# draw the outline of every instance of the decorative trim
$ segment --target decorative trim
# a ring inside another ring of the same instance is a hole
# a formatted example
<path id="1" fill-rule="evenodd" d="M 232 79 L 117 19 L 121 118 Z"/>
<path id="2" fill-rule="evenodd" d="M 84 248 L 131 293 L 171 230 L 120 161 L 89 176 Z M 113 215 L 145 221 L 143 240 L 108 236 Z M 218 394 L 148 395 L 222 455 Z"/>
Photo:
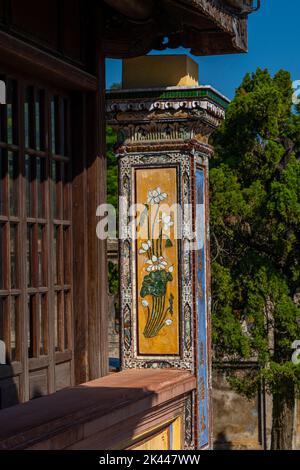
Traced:
<path id="1" fill-rule="evenodd" d="M 192 226 L 190 214 L 185 210 L 185 205 L 191 204 L 191 193 L 189 189 L 189 183 L 191 176 L 191 164 L 187 154 L 180 154 L 175 152 L 164 154 L 152 154 L 142 155 L 138 154 L 127 156 L 121 156 L 119 160 L 120 182 L 126 181 L 125 185 L 120 184 L 120 195 L 124 197 L 129 207 L 134 201 L 134 190 L 131 177 L 135 168 L 143 165 L 161 167 L 173 165 L 178 168 L 179 188 L 179 202 L 184 209 L 183 216 L 184 228 L 183 239 L 181 243 L 180 267 L 184 275 L 180 279 L 181 299 L 181 310 L 182 314 L 181 323 L 181 333 L 180 357 L 148 357 L 139 356 L 137 349 L 137 325 L 135 272 L 136 260 L 136 254 L 131 234 L 127 233 L 126 238 L 120 241 L 121 271 L 121 311 L 126 313 L 126 320 L 122 319 L 122 343 L 124 347 L 122 354 L 122 366 L 126 368 L 161 367 L 163 363 L 167 368 L 169 363 L 175 368 L 188 369 L 194 371 L 194 353 L 193 328 L 191 314 L 191 308 L 193 302 L 191 253 L 189 249 L 191 241 Z M 127 212 L 120 208 L 120 226 L 127 227 L 129 222 Z M 128 338 L 132 340 L 129 348 Z M 129 188 L 126 184 L 129 180 Z M 199 156 L 203 162 L 203 157 Z M 128 316 L 130 311 L 130 321 Z"/>
<path id="2" fill-rule="evenodd" d="M 111 90 L 107 92 L 107 98 L 118 103 L 122 103 L 123 100 L 141 100 L 145 101 L 150 99 L 150 103 L 154 100 L 167 100 L 165 107 L 169 109 L 172 108 L 172 101 L 170 102 L 169 100 L 182 100 L 194 98 L 201 98 L 201 102 L 204 98 L 216 103 L 226 109 L 231 101 L 217 91 L 210 87 L 204 86 L 200 86 L 196 88 L 187 88 L 181 89 L 177 87 L 173 89 L 153 89 L 121 90 Z M 173 106 L 178 106 L 177 101 L 174 101 Z M 152 108 L 156 108 L 154 104 Z M 146 109 L 143 105 L 142 109 Z"/>
<path id="3" fill-rule="evenodd" d="M 184 418 L 184 450 L 193 450 L 195 449 L 194 440 L 194 418 L 193 414 L 194 404 L 194 392 L 193 392 L 187 396 L 185 401 Z"/>
<path id="4" fill-rule="evenodd" d="M 213 149 L 211 146 L 195 141 L 188 141 L 184 143 L 180 142 L 174 143 L 151 142 L 147 145 L 143 143 L 137 144 L 123 145 L 119 147 L 118 152 L 119 157 L 120 156 L 129 154 L 153 152 L 152 153 L 165 151 L 166 152 L 173 152 L 188 153 L 194 150 L 201 154 L 205 154 L 209 158 L 213 156 Z"/>
<path id="5" fill-rule="evenodd" d="M 190 248 L 192 228 L 191 215 L 184 209 L 183 216 L 183 238 L 181 245 L 180 267 L 183 274 L 180 281 L 181 297 L 181 332 L 180 357 L 150 356 L 139 356 L 137 348 L 137 324 L 135 270 L 137 253 L 135 251 L 134 244 L 130 233 L 127 233 L 124 239 L 120 241 L 121 276 L 120 283 L 122 287 L 121 292 L 122 332 L 122 368 L 154 368 L 169 367 L 187 369 L 195 372 L 194 355 L 194 331 L 192 310 L 193 300 L 193 273 L 192 260 Z M 172 165 L 178 167 L 179 183 L 179 202 L 183 208 L 187 205 L 192 203 L 190 185 L 193 169 L 193 165 L 189 154 L 169 152 L 165 154 L 156 153 L 123 155 L 119 159 L 120 181 L 120 196 L 125 197 L 128 208 L 134 201 L 134 191 L 132 179 L 134 168 L 144 165 L 148 167 L 154 166 L 163 168 Z M 120 227 L 128 227 L 129 220 L 127 212 L 120 207 Z M 196 153 L 196 158 L 202 165 L 207 166 L 207 154 Z"/>

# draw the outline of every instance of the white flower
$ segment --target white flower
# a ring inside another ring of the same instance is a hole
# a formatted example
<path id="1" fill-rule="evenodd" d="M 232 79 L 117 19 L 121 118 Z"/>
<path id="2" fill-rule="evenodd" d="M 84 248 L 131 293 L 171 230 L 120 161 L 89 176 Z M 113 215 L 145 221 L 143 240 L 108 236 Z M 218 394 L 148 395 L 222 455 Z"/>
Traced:
<path id="1" fill-rule="evenodd" d="M 158 258 L 157 256 L 153 255 L 151 259 L 145 262 L 149 265 L 146 269 L 149 272 L 161 271 L 162 270 L 167 266 L 167 263 L 162 256 Z"/>
<path id="2" fill-rule="evenodd" d="M 160 187 L 157 187 L 157 188 L 148 192 L 148 198 L 147 202 L 152 205 L 157 204 L 167 198 L 167 194 L 162 192 L 161 191 Z"/>
<path id="3" fill-rule="evenodd" d="M 174 224 L 175 223 L 171 220 L 171 216 L 166 214 L 167 213 L 163 212 L 161 221 L 163 224 L 163 229 L 164 231 L 168 231 L 169 227 L 173 226 Z"/>
<path id="4" fill-rule="evenodd" d="M 149 305 L 148 301 L 146 300 L 142 300 L 142 304 L 144 307 L 148 307 Z"/>
<path id="5" fill-rule="evenodd" d="M 164 270 L 167 265 L 167 263 L 163 257 L 161 257 L 163 256 L 159 257 L 159 261 L 160 263 L 163 267 Z"/>
<path id="6" fill-rule="evenodd" d="M 170 266 L 168 269 L 168 272 L 172 273 L 174 270 L 174 266 Z"/>
<path id="7" fill-rule="evenodd" d="M 146 241 L 148 242 L 143 242 L 139 251 L 139 254 L 143 254 L 145 253 L 151 248 L 152 244 L 151 240 Z"/>
<path id="8" fill-rule="evenodd" d="M 165 322 L 166 325 L 169 326 L 173 323 L 171 319 L 167 319 Z"/>

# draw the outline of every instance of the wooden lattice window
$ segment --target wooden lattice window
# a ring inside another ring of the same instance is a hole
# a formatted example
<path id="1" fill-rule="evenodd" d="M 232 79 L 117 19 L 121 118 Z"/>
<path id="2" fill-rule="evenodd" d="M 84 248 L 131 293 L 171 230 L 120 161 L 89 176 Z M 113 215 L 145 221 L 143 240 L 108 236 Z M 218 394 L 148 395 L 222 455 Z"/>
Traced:
<path id="1" fill-rule="evenodd" d="M 2 76 L 7 88 L 7 105 L 1 105 L 0 116 L 0 338 L 6 345 L 7 365 L 18 363 L 19 391 L 22 400 L 54 391 L 72 383 L 72 357 L 72 263 L 71 170 L 69 108 L 69 97 L 64 93 L 18 79 Z M 62 376 L 56 373 L 56 366 L 69 363 Z"/>
<path id="2" fill-rule="evenodd" d="M 16 80 L 6 80 L 6 94 L 7 106 L 1 105 L 0 122 L 0 244 L 1 259 L 0 276 L 0 339 L 5 342 L 7 359 L 8 363 L 21 360 L 21 330 L 20 309 L 21 283 L 20 266 L 21 266 L 19 254 L 20 248 L 21 215 L 20 206 L 20 171 L 18 117 L 18 88 Z"/>

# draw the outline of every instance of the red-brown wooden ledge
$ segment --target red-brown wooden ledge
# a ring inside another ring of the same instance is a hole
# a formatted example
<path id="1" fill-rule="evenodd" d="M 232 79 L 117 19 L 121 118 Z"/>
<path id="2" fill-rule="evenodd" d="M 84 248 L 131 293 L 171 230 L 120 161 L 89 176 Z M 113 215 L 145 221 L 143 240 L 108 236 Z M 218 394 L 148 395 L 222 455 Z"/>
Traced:
<path id="1" fill-rule="evenodd" d="M 0 411 L 0 449 L 55 449 L 78 448 L 102 448 L 111 444 L 107 440 L 107 433 L 112 429 L 112 443 L 125 436 L 122 430 L 122 422 L 126 425 L 124 429 L 130 429 L 130 420 L 134 423 L 140 422 L 151 410 L 155 411 L 156 421 L 160 408 L 185 396 L 195 388 L 195 379 L 189 372 L 180 370 L 162 370 L 144 369 L 142 370 L 130 370 L 117 373 L 74 387 L 60 391 L 52 395 L 36 399 L 27 403 Z M 168 406 L 159 418 L 163 418 L 171 410 Z"/>

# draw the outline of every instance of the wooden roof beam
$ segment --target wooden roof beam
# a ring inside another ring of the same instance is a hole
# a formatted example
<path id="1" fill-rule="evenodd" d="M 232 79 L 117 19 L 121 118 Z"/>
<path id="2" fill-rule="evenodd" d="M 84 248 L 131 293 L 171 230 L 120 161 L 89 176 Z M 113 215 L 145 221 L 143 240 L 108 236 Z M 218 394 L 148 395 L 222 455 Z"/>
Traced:
<path id="1" fill-rule="evenodd" d="M 154 7 L 154 0 L 105 0 L 108 5 L 116 10 L 120 13 L 129 18 L 136 20 L 145 20 L 151 17 L 153 13 Z"/>

